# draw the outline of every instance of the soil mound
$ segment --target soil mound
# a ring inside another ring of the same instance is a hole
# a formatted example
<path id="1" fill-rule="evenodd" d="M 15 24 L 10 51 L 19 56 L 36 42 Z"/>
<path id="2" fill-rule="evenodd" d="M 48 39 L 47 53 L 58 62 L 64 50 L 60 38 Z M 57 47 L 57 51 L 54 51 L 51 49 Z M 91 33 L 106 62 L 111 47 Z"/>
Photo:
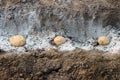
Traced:
<path id="1" fill-rule="evenodd" d="M 50 49 L 46 51 L 42 50 L 30 51 L 23 53 L 16 54 L 11 52 L 13 54 L 0 55 L 0 80 L 120 80 L 120 55 L 116 54 L 109 54 L 101 52 L 91 51 L 86 51 L 79 49 L 77 49 L 73 51 L 67 51 L 61 52 L 57 50 L 53 49 Z"/>

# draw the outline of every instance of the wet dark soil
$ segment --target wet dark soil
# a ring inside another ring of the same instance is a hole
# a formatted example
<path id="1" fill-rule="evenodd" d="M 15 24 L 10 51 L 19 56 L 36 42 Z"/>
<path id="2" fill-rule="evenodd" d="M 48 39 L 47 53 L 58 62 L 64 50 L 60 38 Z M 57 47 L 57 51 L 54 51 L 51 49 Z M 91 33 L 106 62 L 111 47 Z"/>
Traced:
<path id="1" fill-rule="evenodd" d="M 11 52 L 3 54 L 0 55 L 0 80 L 120 80 L 120 55 L 118 54 L 111 54 L 95 51 L 86 51 L 79 49 L 77 49 L 73 51 L 66 51 L 62 52 L 54 49 L 50 49 L 46 51 L 42 50 L 40 50 L 17 53 L 17 52 L 15 53 Z"/>

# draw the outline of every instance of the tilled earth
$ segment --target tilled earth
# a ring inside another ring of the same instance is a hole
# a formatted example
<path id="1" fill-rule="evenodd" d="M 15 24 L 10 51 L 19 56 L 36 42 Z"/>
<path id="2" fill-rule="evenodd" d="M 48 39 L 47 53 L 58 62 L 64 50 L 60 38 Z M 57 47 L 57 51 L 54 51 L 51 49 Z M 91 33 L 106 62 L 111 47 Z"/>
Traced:
<path id="1" fill-rule="evenodd" d="M 62 52 L 54 49 L 50 49 L 46 51 L 42 50 L 38 50 L 19 53 L 17 51 L 16 53 L 10 52 L 6 53 L 1 52 L 0 59 L 0 80 L 120 80 L 120 55 L 118 54 L 110 54 L 98 51 L 86 51 L 79 49 L 77 49 L 73 51 L 66 51 Z"/>

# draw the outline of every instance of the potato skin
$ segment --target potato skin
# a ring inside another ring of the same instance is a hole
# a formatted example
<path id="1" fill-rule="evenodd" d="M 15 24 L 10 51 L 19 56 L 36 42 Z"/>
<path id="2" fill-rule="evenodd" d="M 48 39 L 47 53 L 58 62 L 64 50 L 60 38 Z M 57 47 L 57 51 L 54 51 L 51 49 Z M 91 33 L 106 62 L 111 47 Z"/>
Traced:
<path id="1" fill-rule="evenodd" d="M 19 47 L 24 46 L 26 43 L 26 39 L 21 35 L 15 35 L 11 37 L 10 36 L 9 40 L 12 46 Z"/>
<path id="2" fill-rule="evenodd" d="M 100 45 L 108 45 L 110 43 L 110 39 L 108 37 L 104 36 L 100 36 L 98 39 L 99 46 Z"/>
<path id="3" fill-rule="evenodd" d="M 61 36 L 58 36 L 54 38 L 54 42 L 56 45 L 60 45 L 66 42 L 66 39 L 65 38 Z"/>

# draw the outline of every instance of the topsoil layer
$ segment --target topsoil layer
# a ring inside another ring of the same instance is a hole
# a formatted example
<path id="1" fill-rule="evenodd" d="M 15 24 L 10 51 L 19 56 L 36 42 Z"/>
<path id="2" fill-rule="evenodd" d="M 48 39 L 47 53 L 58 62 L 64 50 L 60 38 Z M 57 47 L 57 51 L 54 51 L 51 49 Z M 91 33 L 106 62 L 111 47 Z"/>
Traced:
<path id="1" fill-rule="evenodd" d="M 21 53 L 17 54 L 12 52 L 8 54 L 2 54 L 1 52 L 0 59 L 0 80 L 120 80 L 120 55 L 118 54 L 109 54 L 101 52 L 91 51 L 85 51 L 80 49 L 76 49 L 76 50 L 69 52 L 67 51 L 61 52 L 57 50 L 51 49 L 46 51 L 42 50 L 30 51 L 23 53 Z"/>

